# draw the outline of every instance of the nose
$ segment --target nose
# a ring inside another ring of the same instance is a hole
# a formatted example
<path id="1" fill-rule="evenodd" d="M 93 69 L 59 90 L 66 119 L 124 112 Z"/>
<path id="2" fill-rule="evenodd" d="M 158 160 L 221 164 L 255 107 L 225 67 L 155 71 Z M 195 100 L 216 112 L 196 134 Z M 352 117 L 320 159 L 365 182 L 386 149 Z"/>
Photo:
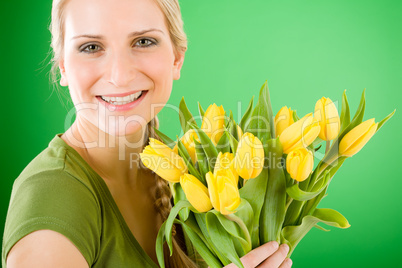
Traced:
<path id="1" fill-rule="evenodd" d="M 112 84 L 117 87 L 129 87 L 130 82 L 134 80 L 136 76 L 137 71 L 135 65 L 130 56 L 132 56 L 128 54 L 130 53 L 119 52 L 112 54 L 108 65 L 108 82 Z"/>

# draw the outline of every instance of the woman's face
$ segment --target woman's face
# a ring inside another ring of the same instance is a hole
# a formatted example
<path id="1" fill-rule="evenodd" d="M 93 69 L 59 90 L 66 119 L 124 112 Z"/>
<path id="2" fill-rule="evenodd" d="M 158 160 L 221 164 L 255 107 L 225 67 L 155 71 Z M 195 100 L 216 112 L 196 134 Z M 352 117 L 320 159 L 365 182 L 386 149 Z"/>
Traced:
<path id="1" fill-rule="evenodd" d="M 62 74 L 61 83 L 64 87 L 68 85 L 73 102 L 77 110 L 77 118 L 86 127 L 98 129 L 115 136 L 129 135 L 138 131 L 158 113 L 166 103 L 171 93 L 173 79 L 179 79 L 180 71 L 184 58 L 184 53 L 179 53 L 175 56 L 174 50 L 165 21 L 164 15 L 157 5 L 153 0 L 69 0 L 65 8 L 65 30 L 63 55 L 59 66 Z"/>

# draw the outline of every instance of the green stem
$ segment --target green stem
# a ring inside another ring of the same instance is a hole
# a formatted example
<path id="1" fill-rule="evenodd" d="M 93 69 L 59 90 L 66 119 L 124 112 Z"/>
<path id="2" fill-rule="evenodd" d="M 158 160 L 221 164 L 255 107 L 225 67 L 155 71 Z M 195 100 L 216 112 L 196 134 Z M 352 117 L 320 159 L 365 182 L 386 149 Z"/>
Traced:
<path id="1" fill-rule="evenodd" d="M 288 201 L 287 202 L 286 206 L 285 207 L 285 211 L 287 211 L 289 207 L 293 200 L 294 199 L 290 197 Z"/>
<path id="2" fill-rule="evenodd" d="M 251 251 L 252 247 L 252 244 L 251 237 L 248 230 L 246 225 L 244 224 L 243 220 L 234 214 L 232 213 L 233 214 L 224 215 L 226 218 L 232 221 L 237 223 L 245 235 L 246 236 L 246 240 L 248 244 L 248 248 L 245 250 L 248 252 L 245 252 L 246 254 Z"/>
<path id="3" fill-rule="evenodd" d="M 326 155 L 329 150 L 330 148 L 330 141 L 326 141 L 326 148 L 325 153 Z"/>
<path id="4" fill-rule="evenodd" d="M 335 155 L 327 161 L 322 163 L 321 167 L 320 165 L 318 172 L 317 170 L 317 175 L 314 174 L 314 182 L 309 185 L 309 191 L 311 191 L 311 190 L 317 182 L 321 179 L 320 176 L 325 169 L 335 161 L 338 159 L 337 155 Z M 315 181 L 315 178 L 317 178 L 319 179 Z"/>

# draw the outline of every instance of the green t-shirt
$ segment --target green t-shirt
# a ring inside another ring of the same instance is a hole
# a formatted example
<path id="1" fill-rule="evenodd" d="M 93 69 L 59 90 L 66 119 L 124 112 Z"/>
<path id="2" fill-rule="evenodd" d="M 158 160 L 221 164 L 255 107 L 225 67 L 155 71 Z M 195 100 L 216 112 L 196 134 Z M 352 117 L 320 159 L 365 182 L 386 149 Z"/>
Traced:
<path id="1" fill-rule="evenodd" d="M 77 247 L 91 267 L 158 267 L 142 248 L 131 232 L 119 210 L 107 186 L 103 180 L 83 159 L 77 152 L 63 141 L 58 133 L 50 143 L 48 147 L 41 153 L 27 166 L 14 183 L 4 231 L 2 253 L 2 265 L 6 268 L 6 257 L 13 245 L 26 235 L 36 230 L 49 229 L 61 233 L 66 237 Z M 186 238 L 188 253 L 190 257 L 198 256 Z M 200 261 L 199 266 L 205 266 Z"/>

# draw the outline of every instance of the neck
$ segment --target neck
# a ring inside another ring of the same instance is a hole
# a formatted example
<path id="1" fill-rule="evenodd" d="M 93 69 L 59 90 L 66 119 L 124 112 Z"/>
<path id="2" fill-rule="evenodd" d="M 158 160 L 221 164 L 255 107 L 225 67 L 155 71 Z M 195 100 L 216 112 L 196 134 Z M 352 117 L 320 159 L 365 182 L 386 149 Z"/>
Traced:
<path id="1" fill-rule="evenodd" d="M 82 118 L 77 117 L 73 124 L 62 136 L 63 140 L 77 151 L 90 166 L 104 179 L 107 184 L 114 184 L 138 189 L 140 184 L 144 188 L 144 183 L 139 181 L 140 174 L 146 172 L 140 166 L 140 159 L 139 154 L 143 148 L 146 129 L 142 129 L 129 135 L 115 136 L 106 133 Z"/>

